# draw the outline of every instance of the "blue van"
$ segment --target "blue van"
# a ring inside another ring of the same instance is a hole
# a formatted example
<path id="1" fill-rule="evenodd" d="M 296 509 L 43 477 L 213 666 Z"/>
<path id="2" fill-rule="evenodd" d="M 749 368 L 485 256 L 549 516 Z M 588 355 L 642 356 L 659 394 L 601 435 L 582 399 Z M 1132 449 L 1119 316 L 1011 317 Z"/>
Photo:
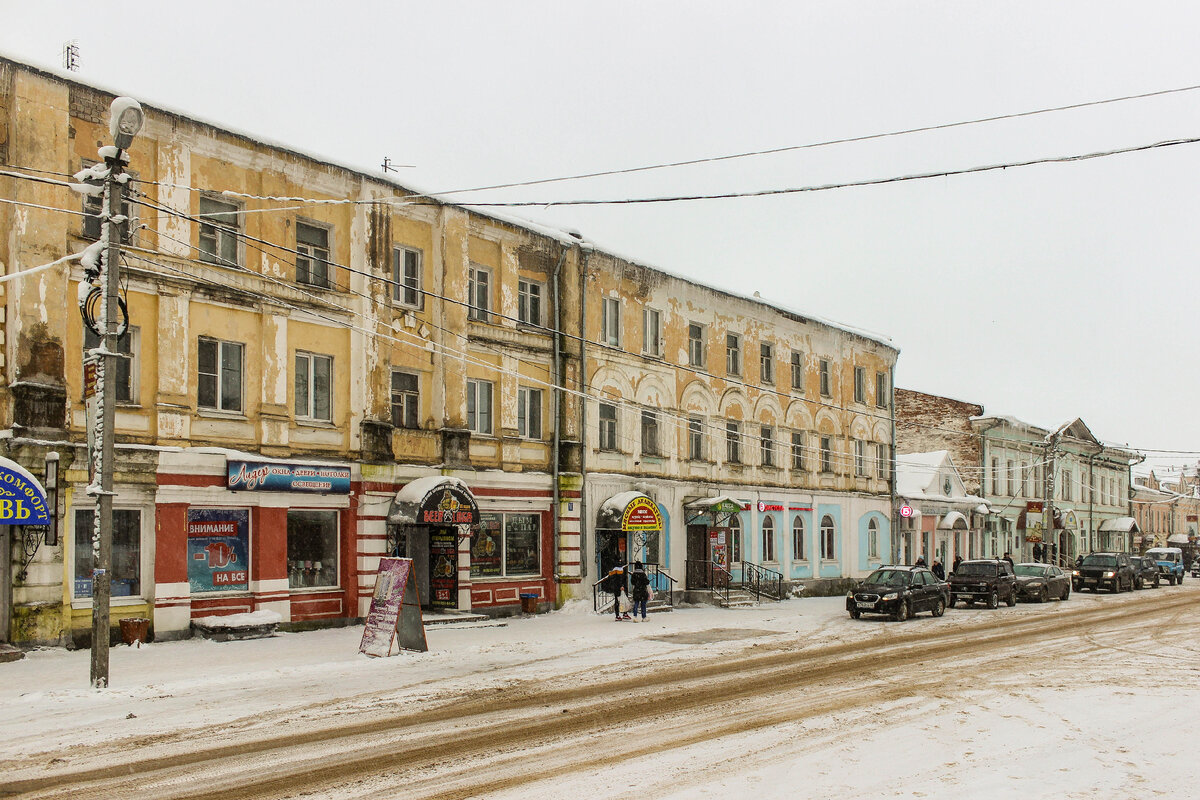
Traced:
<path id="1" fill-rule="evenodd" d="M 1143 556 L 1157 561 L 1160 574 L 1171 586 L 1183 582 L 1185 573 L 1182 550 L 1177 547 L 1158 547 L 1148 549 Z"/>

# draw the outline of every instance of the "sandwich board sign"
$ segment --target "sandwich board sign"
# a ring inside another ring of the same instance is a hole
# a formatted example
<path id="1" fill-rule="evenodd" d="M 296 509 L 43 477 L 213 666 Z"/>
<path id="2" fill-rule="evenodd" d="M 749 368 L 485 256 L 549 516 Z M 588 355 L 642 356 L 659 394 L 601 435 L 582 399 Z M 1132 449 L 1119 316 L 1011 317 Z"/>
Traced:
<path id="1" fill-rule="evenodd" d="M 375 657 L 386 657 L 391 655 L 393 640 L 397 643 L 400 649 L 423 652 L 428 650 L 421 616 L 420 601 L 412 577 L 413 559 L 385 557 L 380 560 L 377 580 L 360 647 L 360 653 Z"/>

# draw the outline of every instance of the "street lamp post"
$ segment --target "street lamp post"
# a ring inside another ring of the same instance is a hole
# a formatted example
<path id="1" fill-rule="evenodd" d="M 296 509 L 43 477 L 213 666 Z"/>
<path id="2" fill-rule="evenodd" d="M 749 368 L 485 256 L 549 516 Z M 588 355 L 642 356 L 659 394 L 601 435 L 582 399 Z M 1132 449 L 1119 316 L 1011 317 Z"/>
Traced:
<path id="1" fill-rule="evenodd" d="M 96 365 L 96 390 L 101 405 L 94 428 L 93 477 L 87 491 L 97 499 L 92 541 L 93 558 L 92 595 L 93 606 L 90 681 L 93 688 L 106 688 L 109 682 L 109 658 L 113 504 L 114 438 L 116 393 L 110 381 L 115 377 L 119 334 L 119 251 L 125 181 L 124 167 L 128 160 L 127 150 L 142 126 L 144 115 L 138 102 L 128 97 L 117 97 L 110 107 L 110 131 L 115 145 L 100 148 L 99 153 L 105 164 L 101 238 L 106 244 L 104 255 L 99 261 L 100 270 L 95 282 L 104 294 L 97 327 L 102 334 L 100 346 L 89 354 Z"/>

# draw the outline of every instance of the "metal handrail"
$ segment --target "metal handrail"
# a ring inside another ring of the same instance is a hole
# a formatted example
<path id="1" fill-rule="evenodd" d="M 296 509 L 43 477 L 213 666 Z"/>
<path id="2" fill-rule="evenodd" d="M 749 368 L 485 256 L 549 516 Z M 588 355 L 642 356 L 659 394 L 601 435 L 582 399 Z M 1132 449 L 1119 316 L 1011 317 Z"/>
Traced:
<path id="1" fill-rule="evenodd" d="M 674 590 L 674 584 L 679 582 L 658 564 L 647 564 L 644 568 L 650 580 L 650 586 L 654 591 L 656 600 L 660 599 L 673 608 Z M 604 613 L 612 610 L 612 594 L 600 588 L 600 580 L 592 584 L 593 594 L 593 608 L 596 613 Z M 628 594 L 628 581 L 625 589 Z"/>
<path id="2" fill-rule="evenodd" d="M 743 588 L 747 591 L 754 593 L 757 602 L 764 595 L 777 600 L 782 600 L 783 590 L 783 577 L 782 573 L 752 562 L 742 561 L 741 563 Z"/>
<path id="3" fill-rule="evenodd" d="M 687 569 L 687 588 L 705 588 L 710 590 L 715 597 L 721 597 L 728 605 L 730 588 L 733 583 L 732 575 L 730 571 L 708 560 L 687 560 L 685 564 Z"/>

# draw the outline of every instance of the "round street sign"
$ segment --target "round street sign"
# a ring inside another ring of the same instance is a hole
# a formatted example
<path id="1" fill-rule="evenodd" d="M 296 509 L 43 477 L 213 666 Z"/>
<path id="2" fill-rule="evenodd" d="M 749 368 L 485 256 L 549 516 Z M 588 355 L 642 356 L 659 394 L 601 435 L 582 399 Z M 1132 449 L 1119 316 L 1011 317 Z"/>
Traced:
<path id="1" fill-rule="evenodd" d="M 905 518 L 912 517 L 914 512 L 911 506 L 905 505 L 900 508 L 900 515 Z"/>

